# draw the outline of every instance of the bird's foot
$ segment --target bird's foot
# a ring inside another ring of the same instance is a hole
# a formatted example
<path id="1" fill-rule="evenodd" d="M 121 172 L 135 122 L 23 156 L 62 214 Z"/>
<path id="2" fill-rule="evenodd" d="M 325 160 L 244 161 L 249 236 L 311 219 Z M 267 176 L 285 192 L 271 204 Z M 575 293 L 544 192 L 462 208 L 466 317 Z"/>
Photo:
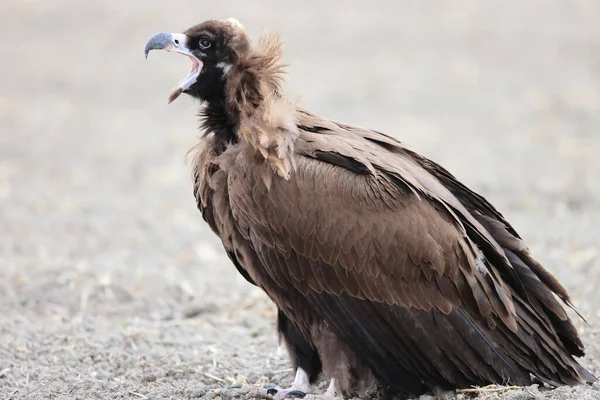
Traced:
<path id="1" fill-rule="evenodd" d="M 334 379 L 331 379 L 330 383 L 325 393 L 321 394 L 308 394 L 303 400 L 343 400 L 343 396 L 341 395 L 339 390 L 338 390 Z"/>
<path id="2" fill-rule="evenodd" d="M 229 387 L 226 392 L 221 393 L 222 397 L 227 398 L 233 398 L 243 396 L 250 396 L 270 400 L 302 399 L 305 400 L 344 400 L 338 389 L 334 379 L 332 379 L 326 391 L 322 394 L 307 394 L 303 379 L 296 379 L 290 388 L 284 389 L 272 383 L 265 384 L 264 386 L 245 384 L 235 384 Z M 299 385 L 302 389 L 298 389 Z"/>
<path id="3" fill-rule="evenodd" d="M 302 399 L 307 400 L 343 400 L 343 398 L 341 395 L 333 394 L 333 395 L 326 392 L 322 394 L 308 394 Z"/>
<path id="4" fill-rule="evenodd" d="M 305 392 L 293 387 L 286 389 L 284 389 L 274 384 L 270 383 L 261 387 L 259 386 L 248 384 L 238 385 L 232 385 L 227 389 L 228 395 L 232 397 L 247 396 L 251 396 L 269 400 L 300 399 L 304 399 L 307 395 Z"/>
<path id="5" fill-rule="evenodd" d="M 273 396 L 272 399 L 274 400 L 295 399 L 293 398 L 299 399 L 298 398 L 302 399 L 306 398 L 307 394 L 305 391 L 298 388 L 294 386 L 290 387 L 291 388 L 284 389 L 274 384 L 268 384 L 264 386 L 267 388 L 267 393 Z"/>
<path id="6" fill-rule="evenodd" d="M 259 380 L 256 384 L 252 385 L 246 383 L 245 379 L 240 380 L 237 384 L 231 385 L 226 391 L 226 398 L 245 396 L 251 396 L 271 400 L 298 399 L 306 398 L 310 385 L 308 374 L 301 368 L 297 368 L 294 380 L 290 388 L 284 389 L 277 385 L 272 383 L 264 383 L 264 381 Z"/>

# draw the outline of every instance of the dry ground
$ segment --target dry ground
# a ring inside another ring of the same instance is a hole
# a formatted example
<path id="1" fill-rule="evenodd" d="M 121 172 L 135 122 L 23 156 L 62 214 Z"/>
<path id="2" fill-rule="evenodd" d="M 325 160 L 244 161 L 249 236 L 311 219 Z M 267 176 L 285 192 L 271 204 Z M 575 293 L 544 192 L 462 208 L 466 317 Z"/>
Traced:
<path id="1" fill-rule="evenodd" d="M 159 53 L 144 61 L 143 45 L 154 31 L 183 29 L 203 19 L 236 16 L 256 35 L 262 27 L 283 32 L 292 65 L 287 87 L 307 107 L 326 116 L 391 133 L 441 163 L 499 207 L 529 243 L 536 256 L 571 290 L 575 303 L 590 324 L 579 324 L 589 354 L 582 362 L 600 376 L 600 256 L 600 161 L 600 2 L 570 0 L 464 0 L 449 2 L 430 0 L 373 2 L 359 1 L 147 1 L 3 0 L 0 4 L 0 346 L 0 399 L 177 398 L 211 397 L 214 390 L 241 374 L 253 382 L 263 375 L 275 382 L 289 383 L 290 371 L 284 352 L 278 351 L 270 302 L 238 276 L 195 208 L 184 154 L 195 142 L 197 105 L 185 97 L 167 107 L 167 94 L 189 68 L 186 58 Z M 599 385 L 541 393 L 535 388 L 479 396 L 486 399 L 600 399 Z"/>

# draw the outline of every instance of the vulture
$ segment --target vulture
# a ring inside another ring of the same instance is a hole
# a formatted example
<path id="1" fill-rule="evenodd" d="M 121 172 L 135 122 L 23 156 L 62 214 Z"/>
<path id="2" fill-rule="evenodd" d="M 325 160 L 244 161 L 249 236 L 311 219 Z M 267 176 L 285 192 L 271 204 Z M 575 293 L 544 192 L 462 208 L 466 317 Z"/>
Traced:
<path id="1" fill-rule="evenodd" d="M 573 307 L 567 290 L 535 259 L 518 233 L 492 204 L 460 182 L 444 168 L 383 133 L 326 119 L 293 103 L 282 91 L 285 66 L 280 35 L 266 32 L 253 42 L 244 26 L 235 19 L 205 21 L 180 33 L 157 33 L 148 40 L 144 51 L 161 50 L 180 53 L 192 60 L 191 72 L 177 85 L 169 97 L 169 103 L 184 93 L 200 100 L 201 138 L 193 150 L 193 193 L 204 220 L 220 239 L 232 263 L 246 280 L 262 289 L 278 308 L 278 335 L 287 348 L 296 374 L 292 386 L 285 389 L 273 384 L 256 389 L 257 393 L 274 399 L 304 396 L 321 373 L 330 380 L 329 388 L 317 398 L 338 399 L 377 388 L 387 395 L 408 396 L 492 384 L 529 385 L 537 381 L 553 387 L 593 382 L 597 379 L 574 358 L 584 356 L 584 345 L 565 308 Z"/>

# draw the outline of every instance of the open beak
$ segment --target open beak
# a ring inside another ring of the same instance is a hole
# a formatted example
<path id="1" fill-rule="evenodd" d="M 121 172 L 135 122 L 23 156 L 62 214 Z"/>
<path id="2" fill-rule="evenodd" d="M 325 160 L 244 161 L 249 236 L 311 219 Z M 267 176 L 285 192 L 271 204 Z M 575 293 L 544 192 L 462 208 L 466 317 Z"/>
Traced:
<path id="1" fill-rule="evenodd" d="M 171 52 L 172 51 L 188 56 L 192 62 L 192 68 L 189 74 L 174 88 L 169 97 L 168 103 L 172 102 L 195 83 L 202 70 L 203 63 L 188 49 L 187 44 L 188 37 L 184 34 L 178 33 L 168 33 L 162 32 L 154 35 L 149 39 L 145 47 L 145 56 L 147 57 L 149 52 L 153 50 L 163 50 Z"/>

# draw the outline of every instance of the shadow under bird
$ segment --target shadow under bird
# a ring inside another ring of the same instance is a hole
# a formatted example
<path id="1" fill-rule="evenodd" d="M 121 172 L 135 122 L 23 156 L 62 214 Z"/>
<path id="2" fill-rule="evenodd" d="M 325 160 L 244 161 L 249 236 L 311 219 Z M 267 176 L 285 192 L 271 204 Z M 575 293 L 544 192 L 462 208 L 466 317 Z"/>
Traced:
<path id="1" fill-rule="evenodd" d="M 517 232 L 486 199 L 469 189 L 444 168 L 383 133 L 325 119 L 292 103 L 282 92 L 282 45 L 277 34 L 264 34 L 254 44 L 238 20 L 207 20 L 181 33 L 158 33 L 150 38 L 144 51 L 163 50 L 185 54 L 192 62 L 192 70 L 171 93 L 169 103 L 184 93 L 202 101 L 201 116 L 203 136 L 193 153 L 194 196 L 205 221 L 220 238 L 233 264 L 248 281 L 262 289 L 278 307 L 278 332 L 287 346 L 296 374 L 292 388 L 243 386 L 249 393 L 279 399 L 290 397 L 335 399 L 377 387 L 402 396 L 492 384 L 530 385 L 534 378 L 551 386 L 574 385 L 597 380 L 573 358 L 584 356 L 584 346 L 564 307 L 572 305 L 566 289 L 535 259 Z M 305 394 L 321 372 L 331 379 L 328 390 L 319 396 Z"/>

